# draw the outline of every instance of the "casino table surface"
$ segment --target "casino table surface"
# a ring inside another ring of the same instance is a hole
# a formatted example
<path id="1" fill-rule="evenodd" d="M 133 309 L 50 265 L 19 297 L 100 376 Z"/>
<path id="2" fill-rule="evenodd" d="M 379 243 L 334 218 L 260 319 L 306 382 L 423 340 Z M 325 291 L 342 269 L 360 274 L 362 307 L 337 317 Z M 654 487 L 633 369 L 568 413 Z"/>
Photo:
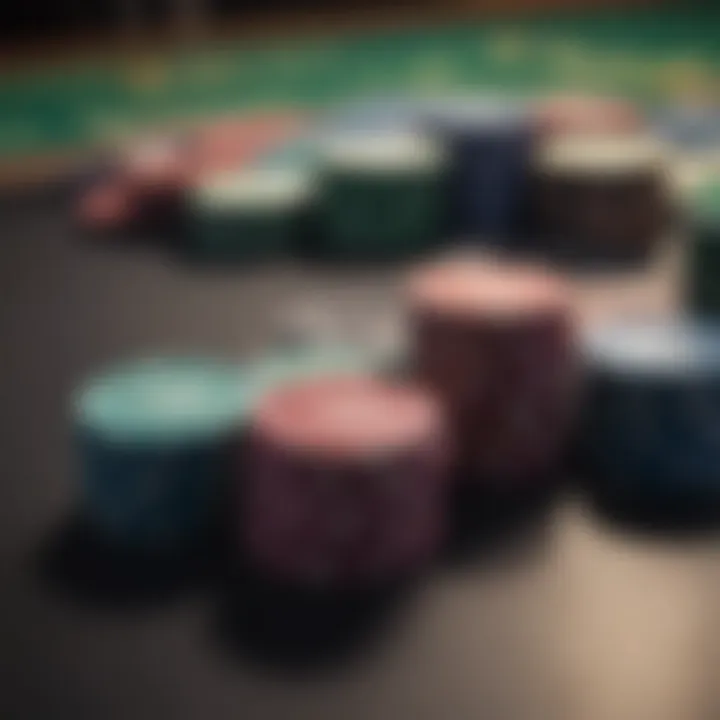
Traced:
<path id="1" fill-rule="evenodd" d="M 73 387 L 91 371 L 115 359 L 155 349 L 207 349 L 233 357 L 267 342 L 271 322 L 284 307 L 322 300 L 359 324 L 389 306 L 396 268 L 314 269 L 288 264 L 250 270 L 199 268 L 169 260 L 166 254 L 137 247 L 107 247 L 80 240 L 67 219 L 65 194 L 48 189 L 5 196 L 0 204 L 4 240 L 0 247 L 3 401 L 0 405 L 3 445 L 0 455 L 0 637 L 0 711 L 5 718 L 179 718 L 246 718 L 250 720 L 452 718 L 612 720 L 713 718 L 718 710 L 717 669 L 720 635 L 717 609 L 720 556 L 715 539 L 691 526 L 672 529 L 594 511 L 586 493 L 565 491 L 545 502 L 488 512 L 482 536 L 459 547 L 401 601 L 389 621 L 368 632 L 361 649 L 340 656 L 329 665 L 278 662 L 219 624 L 222 602 L 211 580 L 170 584 L 166 592 L 147 596 L 133 588 L 87 585 L 66 552 L 78 498 L 77 472 L 66 405 Z M 615 314 L 630 306 L 639 311 L 673 312 L 677 248 L 671 248 L 648 273 L 582 277 L 576 282 L 582 312 L 589 317 Z M 112 565 L 97 568 L 93 572 L 113 574 Z"/>

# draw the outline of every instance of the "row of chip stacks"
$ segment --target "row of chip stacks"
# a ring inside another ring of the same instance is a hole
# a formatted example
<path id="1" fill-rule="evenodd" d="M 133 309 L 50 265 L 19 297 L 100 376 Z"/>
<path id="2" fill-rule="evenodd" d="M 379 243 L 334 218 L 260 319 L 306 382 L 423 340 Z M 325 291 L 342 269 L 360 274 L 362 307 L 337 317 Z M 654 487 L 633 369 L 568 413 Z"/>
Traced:
<path id="1" fill-rule="evenodd" d="M 294 118 L 276 119 L 263 129 L 262 150 L 251 154 L 242 139 L 243 123 L 191 138 L 137 145 L 115 160 L 114 181 L 101 184 L 83 197 L 79 211 L 86 225 L 97 228 L 121 225 L 132 216 L 174 214 L 177 244 L 196 256 L 227 262 L 292 255 L 348 260 L 391 259 L 416 256 L 461 240 L 573 259 L 644 261 L 655 250 L 671 220 L 671 203 L 666 182 L 666 157 L 639 110 L 629 101 L 605 98 L 550 97 L 531 102 L 478 96 L 418 102 L 385 101 L 315 118 L 300 126 Z M 223 143 L 214 136 L 228 135 Z"/>

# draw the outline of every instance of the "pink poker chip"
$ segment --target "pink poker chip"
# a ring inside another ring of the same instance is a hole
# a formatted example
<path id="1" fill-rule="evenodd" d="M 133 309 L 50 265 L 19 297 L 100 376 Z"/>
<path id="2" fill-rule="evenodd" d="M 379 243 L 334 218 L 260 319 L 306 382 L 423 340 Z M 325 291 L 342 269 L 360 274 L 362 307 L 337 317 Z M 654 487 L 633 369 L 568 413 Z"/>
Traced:
<path id="1" fill-rule="evenodd" d="M 264 399 L 251 419 L 250 441 L 241 485 L 244 541 L 253 561 L 266 572 L 297 583 L 343 585 L 381 581 L 393 575 L 416 569 L 431 558 L 442 537 L 446 459 L 444 427 L 440 410 L 429 394 L 415 387 L 394 385 L 368 377 L 337 377 L 310 380 L 282 388 Z"/>
<path id="2" fill-rule="evenodd" d="M 641 130 L 645 124 L 644 118 L 637 107 L 628 100 L 616 98 L 587 95 L 557 95 L 544 98 L 536 103 L 532 111 L 540 134 L 549 135 L 583 133 L 608 135 L 615 134 L 635 133 Z"/>

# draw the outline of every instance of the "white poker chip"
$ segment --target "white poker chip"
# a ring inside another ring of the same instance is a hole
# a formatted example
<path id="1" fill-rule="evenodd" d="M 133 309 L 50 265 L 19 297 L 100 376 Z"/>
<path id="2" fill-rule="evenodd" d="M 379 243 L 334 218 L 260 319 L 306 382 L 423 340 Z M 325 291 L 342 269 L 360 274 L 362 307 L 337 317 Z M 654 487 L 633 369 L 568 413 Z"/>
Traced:
<path id="1" fill-rule="evenodd" d="M 552 138 L 546 141 L 540 149 L 535 160 L 537 168 L 546 174 L 561 175 L 567 174 L 576 175 L 604 176 L 623 175 L 639 172 L 663 171 L 668 163 L 670 155 L 668 149 L 659 141 L 648 135 L 595 135 L 571 134 Z"/>
<path id="2" fill-rule="evenodd" d="M 205 181 L 195 190 L 194 201 L 197 206 L 205 209 L 222 210 L 255 210 L 272 211 L 299 207 L 310 198 L 313 190 L 313 182 L 310 174 L 286 168 L 258 168 L 249 170 L 228 172 L 217 175 Z"/>
<path id="3" fill-rule="evenodd" d="M 591 329 L 586 333 L 584 345 L 587 357 L 592 366 L 600 370 L 623 376 L 656 378 L 665 377 L 674 379 L 691 378 L 706 375 L 720 376 L 720 327 L 707 324 L 678 321 L 650 321 L 634 320 Z"/>
<path id="4" fill-rule="evenodd" d="M 350 133 L 332 138 L 324 143 L 321 149 L 321 156 L 326 167 L 331 169 L 362 173 L 366 172 L 387 174 L 412 172 L 417 173 L 435 172 L 443 164 L 443 154 L 439 145 L 423 134 L 410 132 L 388 132 L 386 133 Z"/>

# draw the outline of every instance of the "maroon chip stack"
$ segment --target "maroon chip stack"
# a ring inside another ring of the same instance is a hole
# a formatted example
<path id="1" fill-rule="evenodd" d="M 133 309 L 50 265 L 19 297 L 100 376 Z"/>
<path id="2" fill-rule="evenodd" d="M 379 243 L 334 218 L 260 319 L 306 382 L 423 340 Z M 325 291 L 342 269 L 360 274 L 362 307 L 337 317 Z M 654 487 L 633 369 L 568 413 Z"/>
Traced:
<path id="1" fill-rule="evenodd" d="M 267 575 L 302 585 L 344 586 L 379 582 L 416 570 L 432 557 L 441 539 L 444 513 L 445 445 L 440 410 L 432 398 L 420 389 L 365 377 L 337 377 L 308 380 L 277 390 L 264 399 L 251 420 L 242 495 L 244 544 L 253 563 Z"/>
<path id="2" fill-rule="evenodd" d="M 184 157 L 187 151 L 181 138 L 168 135 L 149 142 L 142 143 L 119 154 L 116 160 L 114 172 L 97 184 L 88 188 L 79 201 L 77 212 L 80 222 L 89 229 L 101 231 L 121 229 L 139 221 L 168 218 L 177 214 L 191 176 Z"/>
<path id="3" fill-rule="evenodd" d="M 574 326 L 568 289 L 560 279 L 542 268 L 470 260 L 451 260 L 421 267 L 411 275 L 406 292 L 411 325 L 414 360 L 419 377 L 441 396 L 453 432 L 458 467 L 479 481 L 517 484 L 544 477 L 559 463 L 564 452 L 573 418 L 579 368 L 574 339 Z"/>

